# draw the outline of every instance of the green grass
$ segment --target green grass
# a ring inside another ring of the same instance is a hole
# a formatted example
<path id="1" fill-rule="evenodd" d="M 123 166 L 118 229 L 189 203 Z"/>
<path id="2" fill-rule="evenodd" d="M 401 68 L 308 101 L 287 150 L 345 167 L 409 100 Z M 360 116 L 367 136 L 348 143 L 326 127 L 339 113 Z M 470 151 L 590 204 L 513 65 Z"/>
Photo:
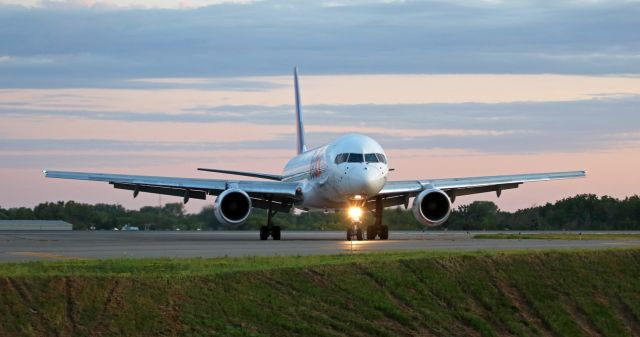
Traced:
<path id="1" fill-rule="evenodd" d="M 593 334 L 608 336 L 640 336 L 640 249 L 610 250 L 538 251 L 453 253 L 441 252 L 405 252 L 325 256 L 248 258 L 55 261 L 12 264 L 0 264 L 0 336 L 38 336 L 47 335 L 70 336 L 288 336 L 366 336 L 430 335 L 525 336 L 579 336 Z"/>
<path id="2" fill-rule="evenodd" d="M 170 275 L 175 277 L 186 276 L 199 276 L 233 272 L 265 270 L 289 268 L 303 268 L 330 265 L 356 263 L 368 263 L 437 257 L 470 256 L 487 256 L 511 254 L 529 254 L 532 250 L 496 251 L 442 251 L 409 251 L 358 253 L 351 254 L 292 256 L 262 256 L 240 257 L 206 258 L 152 258 L 86 259 L 73 259 L 50 261 L 42 261 L 11 263 L 0 263 L 0 276 L 157 276 Z"/>
<path id="3" fill-rule="evenodd" d="M 502 233 L 496 234 L 477 234 L 472 237 L 476 239 L 531 239 L 554 240 L 640 240 L 640 234 L 625 234 L 623 233 L 619 234 L 605 233 L 601 234 L 593 233 L 582 234 L 572 233 L 548 233 L 532 234 L 528 233 L 524 234 L 510 233 L 508 234 Z"/>

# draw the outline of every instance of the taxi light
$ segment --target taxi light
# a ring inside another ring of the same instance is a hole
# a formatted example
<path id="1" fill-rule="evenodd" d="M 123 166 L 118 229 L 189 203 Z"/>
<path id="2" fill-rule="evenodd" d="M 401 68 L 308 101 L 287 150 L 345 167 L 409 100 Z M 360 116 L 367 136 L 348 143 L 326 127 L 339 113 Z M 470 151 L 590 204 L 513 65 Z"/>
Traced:
<path id="1" fill-rule="evenodd" d="M 357 207 L 350 207 L 348 210 L 348 214 L 350 218 L 354 221 L 359 221 L 362 216 L 363 212 L 361 208 Z"/>

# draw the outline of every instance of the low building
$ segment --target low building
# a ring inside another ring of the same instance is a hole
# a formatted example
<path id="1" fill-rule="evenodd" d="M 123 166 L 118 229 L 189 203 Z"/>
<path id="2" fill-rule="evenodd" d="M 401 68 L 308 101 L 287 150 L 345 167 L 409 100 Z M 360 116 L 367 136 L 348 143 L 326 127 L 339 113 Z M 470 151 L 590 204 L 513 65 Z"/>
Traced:
<path id="1" fill-rule="evenodd" d="M 68 230 L 73 230 L 73 225 L 67 222 L 58 220 L 0 220 L 0 231 L 5 230 L 15 231 L 18 230 L 38 230 L 47 231 Z"/>

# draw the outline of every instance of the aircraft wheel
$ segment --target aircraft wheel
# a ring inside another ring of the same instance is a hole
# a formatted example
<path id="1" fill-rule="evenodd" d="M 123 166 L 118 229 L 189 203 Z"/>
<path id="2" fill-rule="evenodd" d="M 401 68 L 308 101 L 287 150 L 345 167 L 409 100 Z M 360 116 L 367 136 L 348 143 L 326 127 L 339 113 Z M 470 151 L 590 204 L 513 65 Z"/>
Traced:
<path id="1" fill-rule="evenodd" d="M 268 230 L 266 226 L 261 226 L 260 229 L 260 240 L 267 240 L 269 235 Z"/>
<path id="2" fill-rule="evenodd" d="M 280 226 L 273 226 L 272 229 L 272 236 L 273 240 L 280 240 L 281 238 L 281 230 Z"/>
<path id="3" fill-rule="evenodd" d="M 363 232 L 361 228 L 358 228 L 356 231 L 356 237 L 358 241 L 364 240 L 363 239 Z"/>
<path id="4" fill-rule="evenodd" d="M 375 240 L 376 235 L 378 234 L 375 226 L 367 226 L 366 233 L 367 240 Z"/>
<path id="5" fill-rule="evenodd" d="M 389 230 L 388 226 L 384 225 L 385 226 L 381 226 L 379 230 L 379 235 L 381 240 L 387 240 L 389 236 Z"/>
<path id="6" fill-rule="evenodd" d="M 348 228 L 346 232 L 346 235 L 347 241 L 351 241 L 353 236 L 353 230 L 352 228 Z"/>

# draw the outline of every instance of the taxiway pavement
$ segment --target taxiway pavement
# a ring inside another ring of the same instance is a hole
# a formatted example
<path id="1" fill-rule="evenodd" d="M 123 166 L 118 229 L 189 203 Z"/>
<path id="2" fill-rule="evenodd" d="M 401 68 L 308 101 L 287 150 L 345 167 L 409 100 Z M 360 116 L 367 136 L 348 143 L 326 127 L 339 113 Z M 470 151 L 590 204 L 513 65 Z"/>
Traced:
<path id="1" fill-rule="evenodd" d="M 390 233 L 390 240 L 360 241 L 347 242 L 343 232 L 321 232 L 283 231 L 281 241 L 260 241 L 256 231 L 204 231 L 200 232 L 124 231 L 59 231 L 55 232 L 31 231 L 0 232 L 0 261 L 6 262 L 17 261 L 81 258 L 93 259 L 131 257 L 137 258 L 150 257 L 203 257 L 332 254 L 357 252 L 415 250 L 453 250 L 466 251 L 491 250 L 536 249 L 586 248 L 640 247 L 640 240 L 536 240 L 472 239 L 473 235 L 481 232 L 422 232 L 394 231 Z"/>

